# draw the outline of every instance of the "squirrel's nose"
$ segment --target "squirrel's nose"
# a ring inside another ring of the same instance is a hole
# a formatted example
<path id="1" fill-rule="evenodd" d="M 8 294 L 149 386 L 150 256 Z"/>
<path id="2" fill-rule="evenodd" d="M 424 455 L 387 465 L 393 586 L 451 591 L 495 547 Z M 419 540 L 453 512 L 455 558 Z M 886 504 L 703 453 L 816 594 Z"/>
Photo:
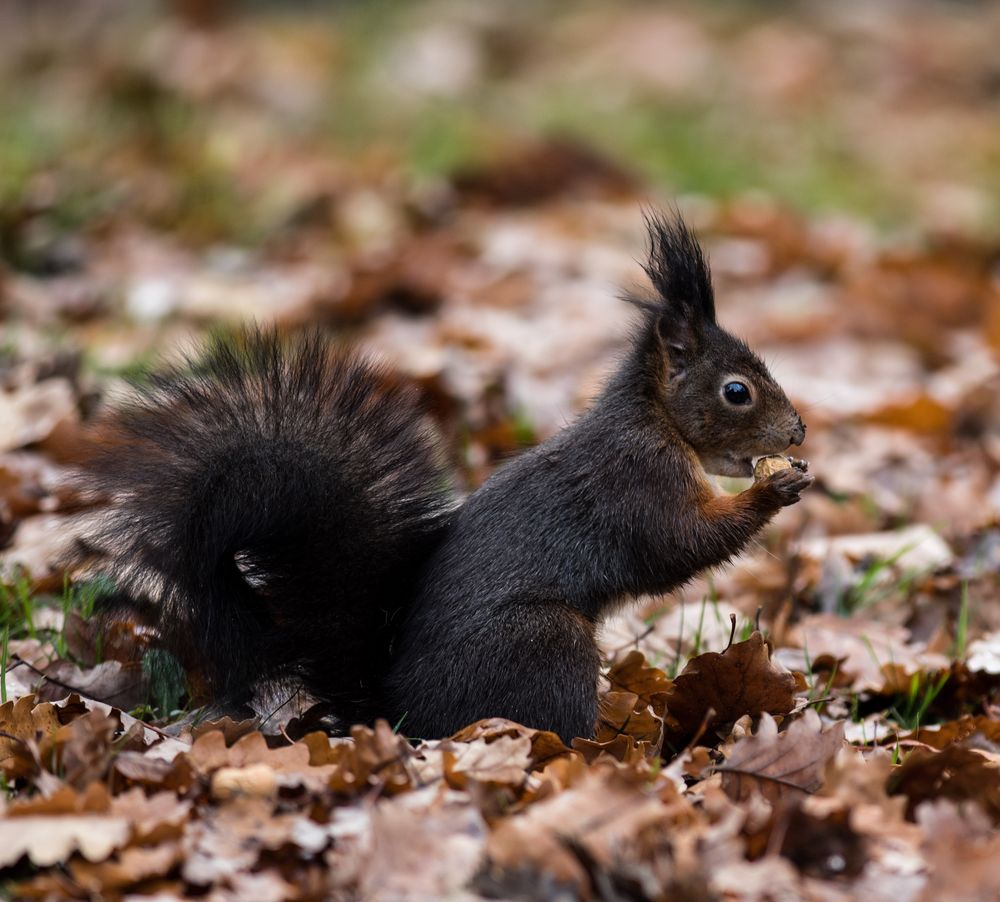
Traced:
<path id="1" fill-rule="evenodd" d="M 802 444 L 805 438 L 806 429 L 805 425 L 799 416 L 796 416 L 797 424 L 794 429 L 790 438 L 790 444 L 798 446 Z"/>

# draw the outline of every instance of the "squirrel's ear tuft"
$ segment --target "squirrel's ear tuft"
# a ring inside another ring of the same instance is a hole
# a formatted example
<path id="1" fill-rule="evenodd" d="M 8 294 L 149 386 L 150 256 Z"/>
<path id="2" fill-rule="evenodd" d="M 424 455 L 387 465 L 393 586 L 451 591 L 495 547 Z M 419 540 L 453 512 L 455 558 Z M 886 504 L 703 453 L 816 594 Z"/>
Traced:
<path id="1" fill-rule="evenodd" d="M 650 240 L 649 256 L 644 268 L 662 302 L 663 315 L 697 329 L 700 324 L 715 324 L 714 293 L 707 259 L 694 234 L 684 222 L 676 210 L 669 215 L 647 210 L 644 214 Z"/>

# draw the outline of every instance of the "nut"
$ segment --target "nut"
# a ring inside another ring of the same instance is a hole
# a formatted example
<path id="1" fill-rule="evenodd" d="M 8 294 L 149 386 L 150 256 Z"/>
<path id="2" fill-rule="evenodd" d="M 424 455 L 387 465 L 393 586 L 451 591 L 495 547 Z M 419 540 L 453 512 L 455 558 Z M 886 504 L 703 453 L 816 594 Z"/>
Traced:
<path id="1" fill-rule="evenodd" d="M 768 455 L 762 457 L 757 460 L 754 466 L 754 480 L 758 482 L 767 478 L 775 473 L 793 467 L 792 462 L 786 457 L 782 455 Z"/>

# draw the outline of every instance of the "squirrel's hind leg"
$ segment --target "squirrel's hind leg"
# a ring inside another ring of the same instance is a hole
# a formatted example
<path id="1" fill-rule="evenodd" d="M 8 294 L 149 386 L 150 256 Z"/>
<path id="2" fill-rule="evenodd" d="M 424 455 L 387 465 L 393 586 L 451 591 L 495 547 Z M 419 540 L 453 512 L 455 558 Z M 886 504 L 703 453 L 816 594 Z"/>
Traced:
<path id="1" fill-rule="evenodd" d="M 447 736 L 482 718 L 502 717 L 532 728 L 554 731 L 568 744 L 577 736 L 592 738 L 598 714 L 597 685 L 601 661 L 595 643 L 593 623 L 571 608 L 556 602 L 506 602 L 481 615 L 482 628 L 455 637 L 454 641 L 437 645 L 434 656 L 402 654 L 394 663 L 390 689 L 394 708 L 403 716 L 402 733 L 427 739 Z"/>

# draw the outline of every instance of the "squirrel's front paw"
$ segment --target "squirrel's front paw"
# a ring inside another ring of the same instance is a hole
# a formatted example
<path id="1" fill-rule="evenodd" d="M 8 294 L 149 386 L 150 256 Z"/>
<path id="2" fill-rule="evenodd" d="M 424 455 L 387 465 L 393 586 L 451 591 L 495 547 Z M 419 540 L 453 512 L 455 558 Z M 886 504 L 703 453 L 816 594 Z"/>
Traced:
<path id="1" fill-rule="evenodd" d="M 758 484 L 761 488 L 775 495 L 781 507 L 797 503 L 800 499 L 800 494 L 814 482 L 814 477 L 800 469 L 793 467 L 773 473 L 765 480 Z"/>

